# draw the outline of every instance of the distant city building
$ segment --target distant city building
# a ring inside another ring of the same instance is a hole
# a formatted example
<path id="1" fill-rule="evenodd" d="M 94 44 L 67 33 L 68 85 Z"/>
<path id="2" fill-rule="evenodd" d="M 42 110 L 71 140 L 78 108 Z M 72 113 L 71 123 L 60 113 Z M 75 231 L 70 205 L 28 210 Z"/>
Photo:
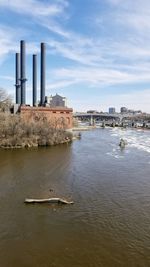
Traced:
<path id="1" fill-rule="evenodd" d="M 114 114 L 116 112 L 114 107 L 110 107 L 109 110 L 109 114 Z"/>
<path id="2" fill-rule="evenodd" d="M 130 109 L 129 108 L 128 113 L 134 114 L 134 110 Z"/>
<path id="3" fill-rule="evenodd" d="M 46 106 L 55 107 L 67 107 L 67 98 L 65 97 L 63 97 L 57 94 L 54 96 L 46 96 L 45 98 L 45 102 Z"/>
<path id="4" fill-rule="evenodd" d="M 142 111 L 140 110 L 127 109 L 126 107 L 121 107 L 120 112 L 123 113 L 127 113 L 131 115 L 132 114 L 133 115 L 137 115 L 142 113 Z"/>
<path id="5" fill-rule="evenodd" d="M 142 114 L 142 111 L 140 110 L 136 110 L 138 111 L 134 111 L 135 116 L 137 114 Z"/>
<path id="6" fill-rule="evenodd" d="M 98 114 L 99 112 L 95 110 L 88 110 L 87 113 Z"/>
<path id="7" fill-rule="evenodd" d="M 123 113 L 127 113 L 128 111 L 129 110 L 125 107 L 121 107 L 120 112 Z"/>

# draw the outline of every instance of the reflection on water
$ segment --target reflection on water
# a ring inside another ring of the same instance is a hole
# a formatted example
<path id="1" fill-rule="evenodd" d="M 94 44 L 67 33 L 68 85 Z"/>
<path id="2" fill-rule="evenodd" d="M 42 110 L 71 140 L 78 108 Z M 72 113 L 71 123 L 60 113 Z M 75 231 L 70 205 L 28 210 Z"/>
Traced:
<path id="1" fill-rule="evenodd" d="M 113 129 L 100 129 L 83 133 L 81 140 L 74 141 L 71 145 L 63 145 L 46 149 L 0 151 L 0 212 L 1 216 L 0 223 L 0 266 L 5 267 L 35 266 L 42 267 L 54 266 L 59 267 L 95 267 L 100 266 L 104 267 L 115 266 L 150 266 L 150 178 L 149 174 L 150 150 L 150 136 L 148 131 L 136 131 Z M 51 196 L 67 197 L 75 202 L 74 206 L 40 205 L 25 205 L 23 202 L 26 197 L 48 197 Z M 118 146 L 120 138 L 128 139 L 128 145 L 123 151 Z"/>

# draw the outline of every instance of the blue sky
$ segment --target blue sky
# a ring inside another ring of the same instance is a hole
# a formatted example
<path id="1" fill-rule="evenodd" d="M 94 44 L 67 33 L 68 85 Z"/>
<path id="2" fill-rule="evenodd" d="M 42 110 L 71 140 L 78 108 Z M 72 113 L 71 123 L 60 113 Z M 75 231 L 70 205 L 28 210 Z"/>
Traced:
<path id="1" fill-rule="evenodd" d="M 26 41 L 27 75 L 27 103 L 31 103 L 32 99 L 32 54 L 38 53 L 38 64 L 40 59 L 40 42 L 46 42 L 46 94 L 49 95 L 57 93 L 67 97 L 69 106 L 73 107 L 74 111 L 85 111 L 89 109 L 94 109 L 107 111 L 109 106 L 115 106 L 118 112 L 120 107 L 124 106 L 135 109 L 139 109 L 150 113 L 150 0 L 138 0 L 134 1 L 128 0 L 47 0 L 40 1 L 36 0 L 15 0 L 11 1 L 7 0 L 0 0 L 0 87 L 4 88 L 15 97 L 14 82 L 15 84 L 15 53 L 19 51 L 20 43 L 21 38 Z M 38 79 L 38 89 L 41 83 Z"/>

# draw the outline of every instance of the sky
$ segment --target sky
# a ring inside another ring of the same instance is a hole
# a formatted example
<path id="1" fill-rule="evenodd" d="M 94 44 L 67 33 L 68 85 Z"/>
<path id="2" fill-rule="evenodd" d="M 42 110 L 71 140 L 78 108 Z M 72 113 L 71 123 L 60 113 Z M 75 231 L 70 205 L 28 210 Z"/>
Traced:
<path id="1" fill-rule="evenodd" d="M 38 95 L 39 97 L 40 79 L 40 42 L 46 42 L 46 95 L 51 95 L 59 94 L 68 98 L 68 106 L 73 108 L 74 111 L 85 111 L 91 109 L 102 111 L 108 111 L 108 107 L 115 107 L 118 112 L 122 106 L 132 109 L 150 113 L 150 0 L 137 0 L 135 1 L 127 0 L 35 0 L 0 0 L 0 88 L 4 88 L 15 100 L 15 53 L 20 51 L 20 40 L 26 40 L 26 75 L 28 80 L 26 86 L 26 102 L 32 105 L 32 54 L 38 53 Z"/>

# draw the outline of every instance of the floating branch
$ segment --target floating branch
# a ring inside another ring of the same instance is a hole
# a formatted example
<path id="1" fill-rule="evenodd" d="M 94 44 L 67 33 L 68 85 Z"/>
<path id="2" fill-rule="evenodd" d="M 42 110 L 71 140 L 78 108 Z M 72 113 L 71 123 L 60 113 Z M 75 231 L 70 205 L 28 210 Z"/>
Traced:
<path id="1" fill-rule="evenodd" d="M 51 203 L 66 204 L 74 204 L 74 202 L 72 201 L 68 201 L 64 199 L 60 198 L 55 198 L 41 199 L 32 199 L 26 198 L 25 201 L 25 203 Z"/>

